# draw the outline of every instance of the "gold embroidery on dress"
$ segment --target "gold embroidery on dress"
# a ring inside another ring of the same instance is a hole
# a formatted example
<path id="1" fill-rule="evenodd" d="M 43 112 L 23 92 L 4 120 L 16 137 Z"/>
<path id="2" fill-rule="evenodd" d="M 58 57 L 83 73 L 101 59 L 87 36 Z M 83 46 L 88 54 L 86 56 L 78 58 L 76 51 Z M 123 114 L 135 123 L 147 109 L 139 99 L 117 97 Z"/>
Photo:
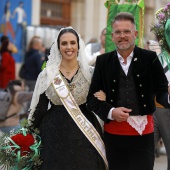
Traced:
<path id="1" fill-rule="evenodd" d="M 70 91 L 74 91 L 72 90 L 77 86 L 74 84 L 70 84 L 69 87 Z"/>
<path id="2" fill-rule="evenodd" d="M 72 110 L 71 110 L 74 116 L 76 117 L 80 114 L 79 111 L 79 110 L 73 108 Z"/>

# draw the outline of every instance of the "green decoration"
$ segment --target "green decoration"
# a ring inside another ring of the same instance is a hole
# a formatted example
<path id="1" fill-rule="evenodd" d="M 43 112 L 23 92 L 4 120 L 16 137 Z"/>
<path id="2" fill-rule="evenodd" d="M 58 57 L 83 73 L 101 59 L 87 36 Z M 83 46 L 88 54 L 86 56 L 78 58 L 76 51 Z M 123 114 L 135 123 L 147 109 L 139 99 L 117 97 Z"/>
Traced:
<path id="1" fill-rule="evenodd" d="M 170 53 L 169 53 L 165 50 L 158 55 L 158 56 L 162 65 L 164 65 L 164 60 L 167 64 L 168 68 L 169 71 L 170 69 Z"/>
<path id="2" fill-rule="evenodd" d="M 166 22 L 165 27 L 165 38 L 169 48 L 170 50 L 170 20 L 169 18 Z M 170 11 L 169 10 L 169 12 L 170 12 Z"/>
<path id="3" fill-rule="evenodd" d="M 140 47 L 143 47 L 143 39 L 144 21 L 144 0 L 127 0 L 122 4 L 118 3 L 120 2 L 116 0 L 109 0 L 105 2 L 106 9 L 107 8 L 108 8 L 107 25 L 106 42 L 105 51 L 108 52 L 112 51 L 112 50 L 116 49 L 115 44 L 113 43 L 111 34 L 112 32 L 112 27 L 111 23 L 117 13 L 122 12 L 129 12 L 133 14 L 135 16 L 136 28 L 138 32 L 138 34 L 137 38 L 135 42 L 136 45 Z"/>

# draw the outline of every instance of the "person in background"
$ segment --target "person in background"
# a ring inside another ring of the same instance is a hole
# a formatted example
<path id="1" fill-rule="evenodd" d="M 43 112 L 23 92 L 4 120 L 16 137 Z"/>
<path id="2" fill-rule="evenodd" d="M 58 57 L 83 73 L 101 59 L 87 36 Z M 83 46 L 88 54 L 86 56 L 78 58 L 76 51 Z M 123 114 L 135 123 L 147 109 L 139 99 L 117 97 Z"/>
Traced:
<path id="1" fill-rule="evenodd" d="M 14 54 L 18 52 L 18 50 L 16 46 L 11 42 L 10 42 L 11 46 L 11 52 Z M 7 36 L 3 35 L 2 35 L 0 40 L 1 42 L 1 44 L 6 41 L 11 41 L 9 39 Z"/>
<path id="2" fill-rule="evenodd" d="M 100 126 L 94 114 L 88 111 L 86 107 L 86 98 L 93 72 L 93 68 L 87 65 L 83 41 L 77 32 L 71 27 L 67 27 L 61 29 L 51 48 L 46 67 L 40 74 L 38 77 L 31 102 L 30 111 L 28 121 L 29 125 L 40 130 L 40 135 L 42 142 L 42 146 L 41 154 L 43 163 L 40 168 L 42 170 L 54 169 L 67 170 L 105 170 L 105 166 L 104 161 L 107 164 L 103 142 L 97 130 Z M 100 100 L 105 100 L 105 95 L 100 91 L 94 95 Z M 49 108 L 49 103 L 50 101 L 51 107 Z M 63 93 L 65 97 L 63 98 Z"/>
<path id="3" fill-rule="evenodd" d="M 25 85 L 23 81 L 19 80 L 13 80 L 9 82 L 7 87 L 10 92 L 12 96 L 12 100 L 9 106 L 9 108 L 7 112 L 7 119 L 3 120 L 0 121 L 0 131 L 3 132 L 10 133 L 11 130 L 17 130 L 20 126 L 20 115 L 19 113 L 22 108 L 22 104 L 25 102 L 31 101 L 32 96 L 33 92 L 26 92 L 25 89 Z"/>
<path id="4" fill-rule="evenodd" d="M 156 110 L 153 115 L 154 117 L 154 134 L 155 148 L 159 150 L 156 150 L 159 155 L 160 153 L 160 146 L 161 140 L 163 144 L 161 145 L 164 145 L 167 157 L 167 170 L 170 170 L 170 139 L 170 130 L 169 132 L 170 124 L 170 109 L 167 109 L 161 106 L 157 106 Z M 170 91 L 169 92 L 170 94 Z"/>
<path id="5" fill-rule="evenodd" d="M 42 46 L 42 39 L 40 37 L 36 36 L 34 36 L 31 40 L 29 44 L 28 51 L 27 51 L 24 59 L 25 67 L 25 82 L 27 87 L 28 85 L 29 91 L 33 91 L 35 86 L 36 81 L 38 76 L 41 71 L 42 61 L 42 56 L 41 52 Z"/>
<path id="6" fill-rule="evenodd" d="M 0 88 L 5 89 L 7 86 L 10 80 L 15 80 L 15 61 L 12 55 L 11 56 L 13 46 L 11 42 L 8 40 L 2 42 L 0 50 L 1 58 L 0 76 Z"/>
<path id="7" fill-rule="evenodd" d="M 88 64 L 92 66 L 95 66 L 96 58 L 97 56 L 104 53 L 105 51 L 105 42 L 106 28 L 104 28 L 101 32 L 100 38 L 100 42 L 98 43 L 91 43 L 87 44 L 85 49 L 87 58 Z"/>
<path id="8" fill-rule="evenodd" d="M 170 4 L 169 2 L 166 6 L 160 9 L 156 12 L 155 17 L 158 21 L 154 24 L 152 25 L 151 30 L 155 35 L 156 39 L 156 44 L 155 41 L 149 41 L 149 45 L 148 46 L 150 50 L 154 50 L 157 51 L 157 54 L 162 65 L 166 76 L 170 84 L 170 36 L 170 12 L 169 14 L 170 8 Z M 155 146 L 157 150 L 159 147 L 159 142 L 161 138 L 165 147 L 167 158 L 167 170 L 170 170 L 170 121 L 170 109 L 166 109 L 165 107 L 158 105 L 157 106 L 156 110 L 153 115 L 154 117 L 154 132 Z M 161 49 L 158 52 L 157 49 Z M 158 26 L 157 22 L 158 23 L 160 24 Z"/>
<path id="9" fill-rule="evenodd" d="M 98 43 L 98 39 L 94 37 L 90 39 L 86 44 L 86 45 L 89 44 L 94 43 Z"/>
<path id="10" fill-rule="evenodd" d="M 135 40 L 138 33 L 136 29 L 135 20 L 133 14 L 126 12 L 121 12 L 117 14 L 112 22 L 112 40 L 116 45 L 116 50 L 103 54 L 97 57 L 96 64 L 87 99 L 87 106 L 91 111 L 95 113 L 105 122 L 104 127 L 104 140 L 106 148 L 106 154 L 109 165 L 109 170 L 153 170 L 155 157 L 154 140 L 154 133 L 153 113 L 155 110 L 155 104 L 154 99 L 156 95 L 156 101 L 166 108 L 170 108 L 170 105 L 168 101 L 169 96 L 168 89 L 168 82 L 163 70 L 162 66 L 155 52 L 149 51 L 135 46 Z M 106 101 L 101 101 L 96 99 L 93 94 L 101 89 L 106 95 Z"/>
<path id="11" fill-rule="evenodd" d="M 160 141 L 162 140 L 165 147 L 167 158 L 167 170 L 170 170 L 170 129 L 170 109 L 165 108 L 161 105 L 156 102 L 156 110 L 153 114 L 154 120 L 154 135 L 155 147 L 158 154 L 159 154 L 159 149 Z M 170 83 L 170 70 L 166 68 L 168 67 L 166 60 L 163 56 L 165 55 L 165 51 L 163 51 L 158 55 L 160 60 L 164 62 L 162 64 L 164 67 L 164 71 L 166 74 L 167 78 L 169 81 Z M 169 58 L 170 58 L 170 52 L 166 51 L 166 57 Z M 169 92 L 170 94 L 170 91 Z"/>
<path id="12" fill-rule="evenodd" d="M 50 47 L 49 49 L 45 49 L 43 62 L 41 67 L 42 71 L 46 66 L 47 60 L 48 62 L 48 57 L 50 53 Z"/>

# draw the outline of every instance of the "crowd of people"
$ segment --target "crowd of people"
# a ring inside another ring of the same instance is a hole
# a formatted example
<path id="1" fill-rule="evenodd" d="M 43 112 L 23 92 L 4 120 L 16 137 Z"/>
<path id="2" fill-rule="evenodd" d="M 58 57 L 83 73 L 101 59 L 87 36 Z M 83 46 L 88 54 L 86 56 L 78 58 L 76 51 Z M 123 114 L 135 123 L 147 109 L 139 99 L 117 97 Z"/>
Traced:
<path id="1" fill-rule="evenodd" d="M 7 36 L 3 35 L 2 37 L 1 35 L 0 57 L 1 55 L 0 62 L 0 94 L 1 96 L 1 91 L 10 92 L 12 97 L 12 99 L 6 114 L 6 119 L 2 121 L 1 119 L 0 124 L 0 131 L 3 132 L 9 133 L 12 129 L 16 129 L 20 128 L 20 120 L 24 116 L 26 119 L 28 116 L 28 112 L 36 80 L 38 76 L 42 69 L 41 67 L 45 56 L 44 55 L 45 52 L 42 44 L 42 40 L 40 37 L 36 36 L 32 37 L 28 46 L 28 48 L 25 54 L 24 61 L 26 67 L 25 68 L 24 77 L 17 79 L 18 76 L 16 72 L 16 64 L 13 55 L 15 53 L 18 51 L 16 46 L 11 42 Z M 2 97 L 0 102 L 4 102 Z"/>
<path id="2" fill-rule="evenodd" d="M 168 131 L 170 114 L 170 102 L 169 98 L 170 92 L 170 87 L 157 53 L 153 50 L 140 48 L 134 43 L 138 35 L 134 16 L 128 12 L 120 12 L 113 18 L 112 25 L 112 40 L 116 46 L 116 50 L 105 53 L 105 36 L 108 28 L 104 28 L 101 32 L 99 43 L 90 43 L 85 46 L 84 42 L 76 30 L 71 27 L 61 28 L 50 50 L 50 54 L 45 60 L 45 65 L 42 70 L 44 48 L 42 40 L 39 36 L 34 36 L 31 40 L 24 59 L 25 69 L 25 75 L 24 80 L 15 80 L 15 63 L 12 54 L 15 50 L 8 38 L 1 38 L 1 45 L 0 88 L 4 89 L 9 88 L 13 97 L 10 107 L 8 111 L 8 116 L 19 113 L 23 103 L 28 102 L 30 109 L 28 116 L 28 122 L 31 127 L 39 129 L 42 143 L 41 157 L 42 163 L 38 169 L 45 170 L 49 169 L 74 170 L 143 170 L 153 170 L 155 157 L 155 149 L 161 137 L 162 138 L 167 152 L 168 162 L 168 170 L 170 170 L 170 151 L 169 144 L 170 140 Z M 0 130 L 8 133 L 15 128 L 19 129 L 19 115 L 16 114 L 5 121 L 0 121 Z M 157 107 L 156 103 L 162 104 L 163 110 Z M 24 90 L 27 85 L 28 91 Z M 170 47 L 167 51 L 169 55 Z"/>

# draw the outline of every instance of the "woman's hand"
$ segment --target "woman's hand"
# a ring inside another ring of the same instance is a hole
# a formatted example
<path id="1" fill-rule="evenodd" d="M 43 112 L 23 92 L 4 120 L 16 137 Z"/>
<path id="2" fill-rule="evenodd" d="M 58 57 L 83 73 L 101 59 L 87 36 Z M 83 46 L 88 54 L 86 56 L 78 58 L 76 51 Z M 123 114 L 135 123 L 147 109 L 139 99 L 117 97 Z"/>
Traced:
<path id="1" fill-rule="evenodd" d="M 170 96 L 170 84 L 168 87 L 168 92 Z"/>
<path id="2" fill-rule="evenodd" d="M 94 95 L 97 99 L 102 101 L 106 101 L 106 94 L 101 90 L 95 93 L 94 94 Z"/>

